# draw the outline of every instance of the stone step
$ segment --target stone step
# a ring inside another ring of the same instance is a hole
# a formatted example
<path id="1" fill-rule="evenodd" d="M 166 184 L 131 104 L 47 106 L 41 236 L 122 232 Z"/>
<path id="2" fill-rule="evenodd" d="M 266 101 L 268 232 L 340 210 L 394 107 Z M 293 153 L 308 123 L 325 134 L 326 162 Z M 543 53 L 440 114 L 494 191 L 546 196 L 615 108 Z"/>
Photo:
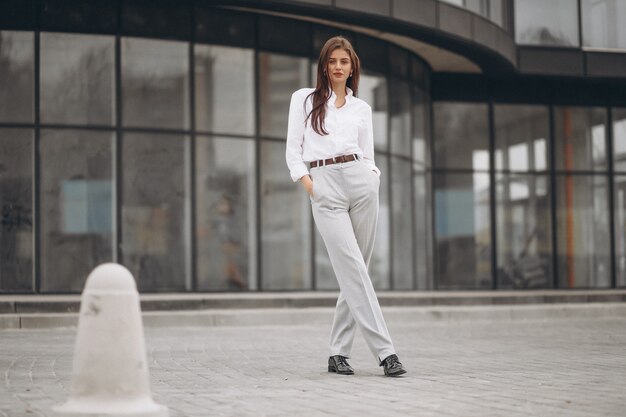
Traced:
<path id="1" fill-rule="evenodd" d="M 613 289 L 609 290 L 548 290 L 500 291 L 378 291 L 379 303 L 383 306 L 497 305 L 609 302 L 626 302 L 626 289 Z M 248 292 L 246 293 L 165 293 L 140 295 L 142 311 L 166 311 L 224 309 L 298 308 L 315 307 L 334 307 L 338 292 Z M 0 295 L 0 314 L 33 313 L 55 313 L 78 312 L 80 308 L 80 295 Z"/>
<path id="2" fill-rule="evenodd" d="M 487 320 L 488 321 L 515 320 L 544 320 L 576 318 L 581 319 L 620 318 L 626 317 L 626 303 L 621 302 L 615 303 L 579 303 L 478 305 L 452 306 L 392 306 L 382 307 L 387 322 L 438 322 Z M 333 307 L 309 307 L 307 308 L 266 308 L 228 309 L 143 311 L 143 322 L 146 327 L 200 327 L 231 326 L 295 326 L 325 324 L 331 325 L 334 311 Z M 0 329 L 35 329 L 76 327 L 78 320 L 78 313 L 20 313 L 0 315 Z"/>

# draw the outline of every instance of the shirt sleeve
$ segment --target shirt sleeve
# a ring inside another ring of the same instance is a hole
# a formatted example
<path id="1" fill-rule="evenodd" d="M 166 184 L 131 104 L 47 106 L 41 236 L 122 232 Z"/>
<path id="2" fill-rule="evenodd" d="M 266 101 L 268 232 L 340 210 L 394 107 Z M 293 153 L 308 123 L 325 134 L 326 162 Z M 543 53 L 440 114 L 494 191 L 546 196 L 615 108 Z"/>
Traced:
<path id="1" fill-rule="evenodd" d="M 290 105 L 288 121 L 288 127 L 286 149 L 286 160 L 292 180 L 296 182 L 303 176 L 309 173 L 306 164 L 303 160 L 303 146 L 305 126 L 305 120 L 304 101 L 306 97 L 300 90 L 292 94 Z"/>
<path id="2" fill-rule="evenodd" d="M 359 129 L 358 142 L 363 154 L 363 160 L 379 177 L 381 174 L 380 170 L 376 167 L 374 159 L 373 127 L 371 106 L 367 105 L 364 122 Z"/>

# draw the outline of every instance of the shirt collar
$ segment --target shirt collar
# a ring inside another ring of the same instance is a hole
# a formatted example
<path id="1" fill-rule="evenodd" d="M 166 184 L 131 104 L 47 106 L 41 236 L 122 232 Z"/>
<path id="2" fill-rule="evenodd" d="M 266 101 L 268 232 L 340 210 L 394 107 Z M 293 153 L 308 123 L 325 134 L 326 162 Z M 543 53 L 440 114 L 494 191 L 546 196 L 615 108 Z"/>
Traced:
<path id="1" fill-rule="evenodd" d="M 333 88 L 329 87 L 330 93 L 331 93 L 328 102 L 334 104 L 337 98 L 337 97 L 335 93 L 332 89 Z M 346 91 L 347 93 L 345 99 L 346 97 L 346 104 L 348 103 L 353 96 L 353 92 L 350 88 L 346 86 Z"/>

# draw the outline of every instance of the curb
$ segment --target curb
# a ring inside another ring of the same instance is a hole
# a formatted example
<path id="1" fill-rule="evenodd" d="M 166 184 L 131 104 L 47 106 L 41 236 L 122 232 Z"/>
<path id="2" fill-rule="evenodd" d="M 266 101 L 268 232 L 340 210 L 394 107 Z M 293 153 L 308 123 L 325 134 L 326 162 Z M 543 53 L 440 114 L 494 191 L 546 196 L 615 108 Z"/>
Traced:
<path id="1" fill-rule="evenodd" d="M 392 323 L 441 323 L 457 321 L 483 321 L 524 320 L 626 318 L 626 303 L 564 303 L 562 304 L 550 304 L 467 306 L 388 307 L 383 307 L 386 320 Z M 144 326 L 148 328 L 177 327 L 274 326 L 290 326 L 330 324 L 334 313 L 334 307 L 312 307 L 308 308 L 219 309 L 171 311 L 150 311 L 142 313 Z M 0 329 L 43 329 L 77 327 L 79 313 L 23 313 L 0 315 Z"/>

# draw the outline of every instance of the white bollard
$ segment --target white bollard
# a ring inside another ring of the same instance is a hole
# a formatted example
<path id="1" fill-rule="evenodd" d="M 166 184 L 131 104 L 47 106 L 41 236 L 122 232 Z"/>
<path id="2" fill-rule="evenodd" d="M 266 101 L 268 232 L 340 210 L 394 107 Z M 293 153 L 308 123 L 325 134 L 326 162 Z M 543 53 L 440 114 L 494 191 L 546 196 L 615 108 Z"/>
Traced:
<path id="1" fill-rule="evenodd" d="M 155 403 L 151 397 L 149 374 L 139 299 L 135 281 L 131 273 L 123 266 L 113 263 L 105 263 L 95 268 L 88 276 L 82 296 L 73 366 L 73 376 L 69 400 L 63 405 L 53 409 L 57 416 L 107 417 L 111 416 L 154 417 L 167 417 L 169 413 L 167 407 Z"/>

